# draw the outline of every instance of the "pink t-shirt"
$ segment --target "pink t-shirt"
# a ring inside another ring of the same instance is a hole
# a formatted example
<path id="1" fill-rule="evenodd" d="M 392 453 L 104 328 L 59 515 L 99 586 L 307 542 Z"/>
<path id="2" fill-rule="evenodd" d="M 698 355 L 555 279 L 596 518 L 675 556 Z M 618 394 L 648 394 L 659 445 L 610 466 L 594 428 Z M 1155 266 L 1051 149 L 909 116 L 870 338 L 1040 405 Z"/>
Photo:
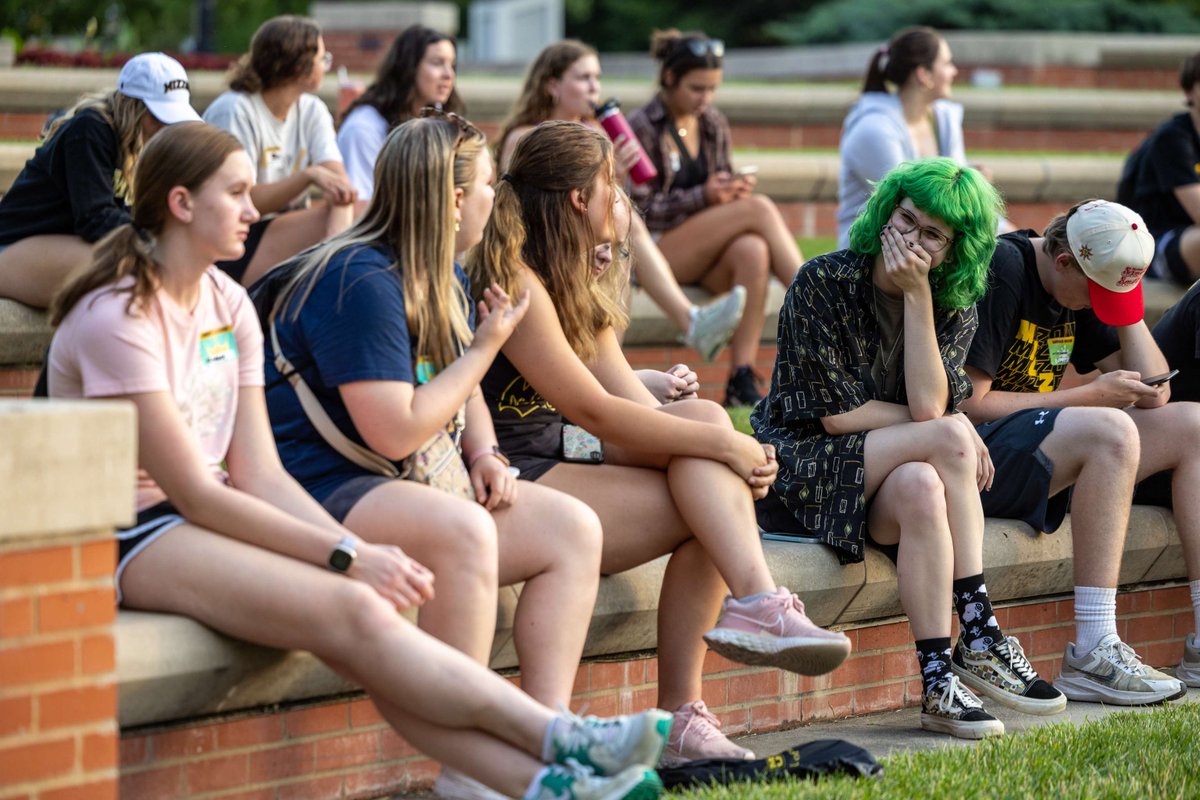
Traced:
<path id="1" fill-rule="evenodd" d="M 77 303 L 54 334 L 49 356 L 48 379 L 51 398 L 94 398 L 169 391 L 177 405 L 215 479 L 224 482 L 229 478 L 222 466 L 232 438 L 240 386 L 263 386 L 263 340 L 256 313 L 245 290 L 220 270 L 210 267 L 201 283 L 200 297 L 194 309 L 184 309 L 160 291 L 143 313 L 136 306 L 125 312 L 131 295 L 105 287 L 91 292 Z M 138 469 L 136 504 L 139 512 L 165 500 L 165 494 L 143 469 Z M 119 289 L 132 284 L 132 278 L 116 284 Z"/>

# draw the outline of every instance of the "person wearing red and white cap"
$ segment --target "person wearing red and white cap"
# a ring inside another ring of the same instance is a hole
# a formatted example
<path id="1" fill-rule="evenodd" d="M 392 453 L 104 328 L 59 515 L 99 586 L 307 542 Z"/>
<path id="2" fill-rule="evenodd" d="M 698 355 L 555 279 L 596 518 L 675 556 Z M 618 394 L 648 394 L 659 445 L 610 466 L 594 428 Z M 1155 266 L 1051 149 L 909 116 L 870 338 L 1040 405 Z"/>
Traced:
<path id="1" fill-rule="evenodd" d="M 1168 403 L 1169 381 L 1155 381 L 1170 369 L 1144 321 L 1141 280 L 1154 256 L 1155 244 L 1142 218 L 1122 204 L 1090 199 L 1051 220 L 1041 237 L 1029 229 L 1002 236 L 993 259 L 989 290 L 978 306 L 980 326 L 965 362 L 974 395 L 962 404 L 990 451 L 996 471 L 992 489 L 981 496 L 987 516 L 1021 519 L 1045 534 L 1058 529 L 1069 507 L 1072 513 L 1076 638 L 1066 646 L 1057 686 L 1069 699 L 1138 706 L 1173 699 L 1186 693 L 1183 682 L 1141 663 L 1140 657 L 1116 634 L 1116 587 L 1135 484 L 1152 475 L 1173 469 L 1175 485 L 1193 487 L 1200 476 L 1200 403 Z M 1190 490 L 1175 492 L 1174 511 L 1191 578 L 1200 577 L 1200 497 Z M 1083 375 L 1099 368 L 1101 375 L 1084 385 L 1058 389 L 1068 363 Z"/>
<path id="2" fill-rule="evenodd" d="M 0 296 L 45 308 L 68 272 L 90 260 L 93 245 L 115 228 L 130 221 L 129 203 L 132 187 L 129 179 L 144 144 L 167 124 L 201 119 L 191 105 L 187 74 L 178 61 L 162 53 L 144 53 L 131 58 L 121 70 L 115 89 L 83 96 L 73 108 L 52 123 L 43 141 L 0 202 Z"/>

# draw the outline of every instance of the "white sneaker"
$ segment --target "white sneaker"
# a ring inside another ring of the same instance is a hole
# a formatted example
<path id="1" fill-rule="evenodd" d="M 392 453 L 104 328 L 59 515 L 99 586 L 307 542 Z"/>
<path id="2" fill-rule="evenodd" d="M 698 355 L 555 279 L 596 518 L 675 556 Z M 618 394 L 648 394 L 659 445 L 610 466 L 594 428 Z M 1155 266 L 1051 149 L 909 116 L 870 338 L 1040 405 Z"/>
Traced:
<path id="1" fill-rule="evenodd" d="M 601 776 L 617 775 L 633 765 L 653 769 L 657 764 L 665 747 L 673 716 L 664 710 L 653 709 L 639 714 L 607 718 L 581 717 L 563 710 L 552 724 L 548 752 L 543 754 L 543 761 L 560 765 L 574 762 Z"/>
<path id="2" fill-rule="evenodd" d="M 494 790 L 458 771 L 444 767 L 433 785 L 433 791 L 436 796 L 445 800 L 508 800 L 508 796 Z"/>
<path id="3" fill-rule="evenodd" d="M 1200 648 L 1197 641 L 1196 634 L 1192 633 L 1185 640 L 1185 648 L 1183 658 L 1175 671 L 1175 677 L 1190 687 L 1200 688 Z"/>
<path id="4" fill-rule="evenodd" d="M 663 788 L 660 778 L 654 769 L 643 766 L 632 766 L 612 776 L 599 776 L 572 760 L 566 764 L 550 764 L 525 796 L 534 800 L 654 800 L 662 794 Z"/>
<path id="5" fill-rule="evenodd" d="M 740 321 L 745 307 L 746 293 L 744 286 L 734 286 L 732 290 L 702 306 L 693 307 L 688 332 L 680 337 L 683 344 L 698 351 L 705 362 L 712 361 L 728 342 Z"/>
<path id="6" fill-rule="evenodd" d="M 1104 637 L 1089 654 L 1076 655 L 1074 643 L 1067 643 L 1060 674 L 1053 684 L 1071 700 L 1132 706 L 1153 704 L 1184 696 L 1186 689 L 1181 681 L 1141 663 L 1141 659 L 1131 647 L 1120 640 L 1117 634 L 1111 633 Z"/>

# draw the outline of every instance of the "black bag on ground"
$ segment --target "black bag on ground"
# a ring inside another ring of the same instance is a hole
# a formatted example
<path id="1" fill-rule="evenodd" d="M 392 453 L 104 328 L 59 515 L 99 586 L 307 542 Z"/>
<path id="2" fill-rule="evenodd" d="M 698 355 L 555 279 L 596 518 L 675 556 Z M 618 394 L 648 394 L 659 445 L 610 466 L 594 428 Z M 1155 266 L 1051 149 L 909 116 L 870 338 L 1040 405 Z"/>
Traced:
<path id="1" fill-rule="evenodd" d="M 713 759 L 693 761 L 678 767 L 657 769 L 665 789 L 692 788 L 741 782 L 769 782 L 792 776 L 799 778 L 812 778 L 840 774 L 856 777 L 876 777 L 882 775 L 882 768 L 872 755 L 863 748 L 840 739 L 814 741 L 782 751 L 778 754 L 755 760 Z"/>

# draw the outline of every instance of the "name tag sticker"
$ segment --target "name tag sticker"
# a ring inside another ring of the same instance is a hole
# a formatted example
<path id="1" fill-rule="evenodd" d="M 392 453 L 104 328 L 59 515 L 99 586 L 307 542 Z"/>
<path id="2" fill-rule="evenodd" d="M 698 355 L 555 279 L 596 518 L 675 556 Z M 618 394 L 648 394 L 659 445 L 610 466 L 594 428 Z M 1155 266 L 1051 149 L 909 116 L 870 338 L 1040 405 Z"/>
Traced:
<path id="1" fill-rule="evenodd" d="M 226 327 L 200 334 L 200 355 L 204 365 L 236 360 L 238 355 L 236 340 L 232 327 Z"/>
<path id="2" fill-rule="evenodd" d="M 1064 366 L 1069 363 L 1071 354 L 1073 349 L 1073 337 L 1050 338 L 1047 343 L 1049 352 L 1050 362 L 1052 366 Z"/>

